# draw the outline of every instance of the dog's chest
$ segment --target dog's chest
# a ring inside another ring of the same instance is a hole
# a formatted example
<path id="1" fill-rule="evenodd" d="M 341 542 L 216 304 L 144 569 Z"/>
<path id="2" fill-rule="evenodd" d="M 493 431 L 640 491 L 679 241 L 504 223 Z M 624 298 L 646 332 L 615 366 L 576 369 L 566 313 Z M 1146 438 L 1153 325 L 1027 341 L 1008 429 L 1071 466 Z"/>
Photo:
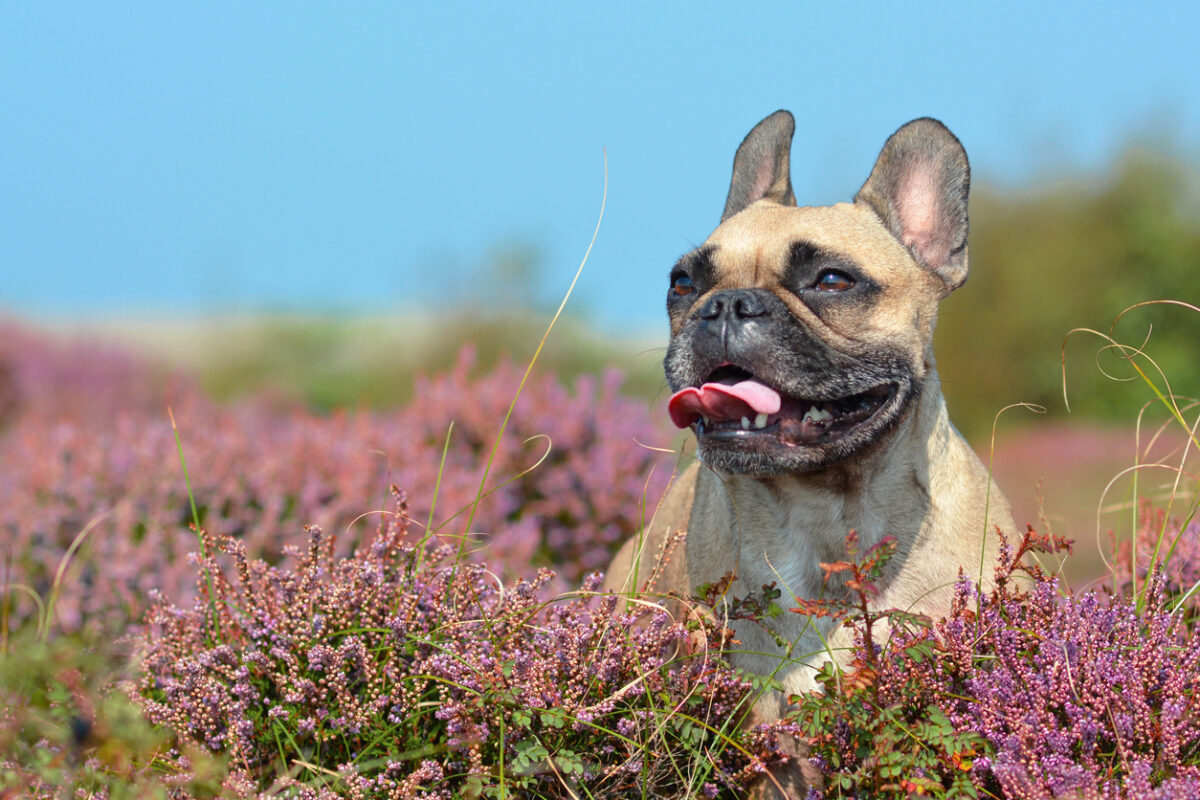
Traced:
<path id="1" fill-rule="evenodd" d="M 923 514 L 912 501 L 913 488 L 907 484 L 908 508 L 896 498 L 905 486 L 890 486 L 891 481 L 877 482 L 870 493 L 849 493 L 818 487 L 704 475 L 699 478 L 688 540 L 689 577 L 693 586 L 717 581 L 729 574 L 737 576 L 730 589 L 731 597 L 743 597 L 773 583 L 782 594 L 776 602 L 784 609 L 794 608 L 796 599 L 847 597 L 841 574 L 827 584 L 821 564 L 847 560 L 847 533 L 856 531 L 859 556 L 889 534 L 907 542 L 917 538 Z M 811 672 L 798 661 L 815 665 L 834 655 L 826 648 L 847 646 L 845 631 L 835 630 L 829 618 L 811 618 L 785 610 L 781 615 L 761 622 L 739 620 L 732 623 L 740 644 L 732 660 L 752 672 L 777 675 L 790 693 L 812 689 Z M 778 671 L 778 657 L 786 653 L 793 661 Z"/>
<path id="2" fill-rule="evenodd" d="M 689 536 L 689 553 L 695 552 L 698 558 L 689 557 L 689 567 L 696 566 L 702 574 L 692 574 L 693 585 L 716 582 L 730 572 L 737 577 L 733 591 L 738 595 L 759 591 L 764 585 L 773 584 L 783 592 L 785 603 L 793 598 L 812 599 L 823 595 L 825 575 L 819 564 L 846 560 L 846 535 L 855 530 L 861 552 L 889 535 L 916 534 L 900 528 L 919 527 L 920 521 L 903 519 L 887 491 L 849 494 L 819 487 L 707 475 L 700 473 Z M 717 481 L 718 486 L 704 486 Z"/>

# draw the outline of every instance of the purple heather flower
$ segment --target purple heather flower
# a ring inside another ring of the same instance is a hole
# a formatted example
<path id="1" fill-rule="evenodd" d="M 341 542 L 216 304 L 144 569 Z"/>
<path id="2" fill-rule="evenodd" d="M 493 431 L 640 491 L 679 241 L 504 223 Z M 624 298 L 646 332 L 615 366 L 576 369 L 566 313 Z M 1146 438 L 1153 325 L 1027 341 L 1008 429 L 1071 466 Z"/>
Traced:
<path id="1" fill-rule="evenodd" d="M 376 539 L 387 547 L 362 546 L 352 557 L 338 559 L 317 530 L 294 566 L 269 567 L 250 559 L 238 563 L 236 582 L 222 583 L 222 602 L 215 606 L 197 600 L 182 618 L 166 602 L 152 610 L 143 688 L 166 681 L 168 702 L 143 701 L 148 716 L 172 729 L 180 739 L 215 742 L 248 775 L 279 756 L 277 741 L 254 741 L 250 705 L 266 704 L 268 720 L 291 721 L 305 748 L 315 740 L 324 763 L 379 764 L 382 744 L 408 750 L 435 739 L 448 748 L 434 761 L 405 775 L 373 766 L 345 778 L 358 791 L 395 781 L 400 794 L 449 796 L 449 786 L 467 774 L 488 774 L 495 767 L 488 759 L 517 757 L 516 742 L 568 737 L 571 752 L 588 752 L 587 775 L 638 774 L 646 741 L 656 749 L 663 742 L 661 712 L 650 713 L 641 699 L 649 693 L 714 727 L 722 727 L 751 689 L 716 656 L 682 661 L 671 673 L 661 668 L 688 633 L 663 615 L 615 613 L 615 603 L 578 599 L 547 604 L 539 598 L 554 576 L 545 573 L 517 587 L 503 588 L 482 565 L 451 561 L 452 550 L 426 555 L 419 569 L 403 534 L 405 522 L 399 515 L 381 528 Z M 709 745 L 721 780 L 747 780 L 763 763 L 782 759 L 777 738 L 755 728 L 737 748 L 714 739 Z M 207 641 L 204 631 L 218 628 L 235 642 L 268 614 L 281 639 L 270 651 L 242 650 Z M 312 633 L 316 616 L 326 620 L 321 634 Z M 381 740 L 379 714 L 386 714 L 386 736 Z M 497 749 L 498 730 L 504 730 L 505 749 Z M 619 736 L 607 734 L 604 727 L 615 723 Z M 379 568 L 360 569 L 365 560 Z"/>
<path id="2" fill-rule="evenodd" d="M 251 400 L 230 408 L 209 402 L 188 380 L 166 374 L 125 354 L 80 344 L 62 349 L 10 324 L 0 323 L 0 360 L 14 363 L 18 394 L 26 399 L 0 439 L 0 463 L 15 466 L 0 479 L 0 525 L 15 556 L 6 582 L 44 587 L 73 537 L 98 511 L 109 510 L 72 562 L 81 575 L 104 573 L 106 579 L 63 581 L 56 606 L 61 626 L 89 626 L 120 632 L 155 602 L 152 589 L 184 602 L 195 595 L 197 570 L 213 565 L 200 557 L 186 517 L 187 489 L 179 477 L 175 434 L 162 409 L 171 405 L 184 443 L 195 498 L 203 498 L 213 535 L 234 534 L 247 554 L 275 560 L 295 550 L 285 542 L 307 522 L 340 532 L 342 553 L 366 537 L 371 526 L 363 517 L 393 482 L 412 491 L 407 516 L 424 522 L 434 504 L 433 486 L 440 482 L 433 525 L 450 540 L 462 533 L 460 509 L 474 505 L 483 464 L 523 371 L 509 362 L 478 378 L 468 351 L 446 376 L 419 380 L 410 406 L 389 412 L 317 415 Z M 653 510 L 670 472 L 669 460 L 636 443 L 669 440 L 670 433 L 652 421 L 645 404 L 619 396 L 619 376 L 612 372 L 601 380 L 581 380 L 569 391 L 548 375 L 529 382 L 493 461 L 493 475 L 503 479 L 479 502 L 475 529 L 498 532 L 482 555 L 502 574 L 524 573 L 533 560 L 559 568 L 558 589 L 577 582 L 587 570 L 603 566 L 619 543 L 639 530 L 644 507 Z M 526 471 L 543 453 L 528 440 L 541 434 L 554 443 L 540 467 Z M 375 565 L 364 566 L 363 586 L 379 585 L 385 578 Z M 34 611 L 22 604 L 14 609 L 18 623 L 31 618 Z M 443 464 L 444 435 L 451 420 L 456 426 Z M 302 586 L 279 589 L 289 603 Z M 324 580 L 323 565 L 316 565 L 312 578 Z M 389 545 L 370 543 L 379 554 Z"/>

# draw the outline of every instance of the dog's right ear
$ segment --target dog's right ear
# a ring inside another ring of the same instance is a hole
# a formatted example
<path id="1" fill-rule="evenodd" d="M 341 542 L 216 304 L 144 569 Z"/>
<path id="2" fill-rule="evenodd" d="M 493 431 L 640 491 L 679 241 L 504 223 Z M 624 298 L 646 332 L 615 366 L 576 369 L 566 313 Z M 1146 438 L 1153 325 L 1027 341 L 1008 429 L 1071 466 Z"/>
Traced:
<path id="1" fill-rule="evenodd" d="M 789 163 L 790 149 L 795 125 L 793 115 L 785 110 L 779 110 L 764 119 L 753 128 L 740 145 L 735 156 L 730 187 L 722 218 L 722 222 L 758 200 L 765 199 L 784 205 L 796 205 L 790 180 Z"/>

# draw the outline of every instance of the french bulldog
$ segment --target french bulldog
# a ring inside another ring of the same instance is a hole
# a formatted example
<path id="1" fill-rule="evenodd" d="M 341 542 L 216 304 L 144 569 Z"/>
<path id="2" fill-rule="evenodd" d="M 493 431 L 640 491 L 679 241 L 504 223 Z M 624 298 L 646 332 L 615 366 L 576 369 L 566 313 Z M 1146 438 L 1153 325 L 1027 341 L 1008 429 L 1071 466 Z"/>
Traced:
<path id="1" fill-rule="evenodd" d="M 939 301 L 967 280 L 969 163 L 961 143 L 942 123 L 928 117 L 911 121 L 890 136 L 854 201 L 825 207 L 797 207 L 788 171 L 794 118 L 781 109 L 754 126 L 735 154 L 731 184 L 720 224 L 701 246 L 682 256 L 670 271 L 666 300 L 672 334 L 664 363 L 672 422 L 695 433 L 698 460 L 678 476 L 643 535 L 624 544 L 607 572 L 607 588 L 689 598 L 697 587 L 729 578 L 725 601 L 775 584 L 787 600 L 851 596 L 843 582 L 825 579 L 820 563 L 846 560 L 846 534 L 857 531 L 860 552 L 891 536 L 897 548 L 877 586 L 875 605 L 937 616 L 947 613 L 960 569 L 977 579 L 991 577 L 998 541 L 994 531 L 1015 532 L 1010 508 L 979 459 L 949 420 L 936 369 L 932 343 Z M 770 720 L 785 712 L 787 695 L 814 690 L 814 669 L 829 659 L 848 660 L 852 634 L 829 621 L 787 612 L 763 623 L 734 619 L 734 664 L 753 673 L 775 676 L 784 689 L 760 698 L 753 716 Z M 793 776 L 789 797 L 807 779 Z"/>

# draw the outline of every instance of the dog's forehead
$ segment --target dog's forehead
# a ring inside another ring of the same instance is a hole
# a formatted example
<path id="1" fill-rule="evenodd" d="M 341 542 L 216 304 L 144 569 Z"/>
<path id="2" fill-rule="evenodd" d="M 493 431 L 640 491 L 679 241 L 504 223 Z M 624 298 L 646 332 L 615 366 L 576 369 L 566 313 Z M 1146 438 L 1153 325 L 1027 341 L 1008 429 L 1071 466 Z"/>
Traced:
<path id="1" fill-rule="evenodd" d="M 851 258 L 873 274 L 883 277 L 912 264 L 908 252 L 887 230 L 870 210 L 856 204 L 845 203 L 819 207 L 795 207 L 760 201 L 724 221 L 706 240 L 717 266 L 724 270 L 754 269 L 759 275 L 777 274 L 787 266 L 793 246 L 798 242 L 805 242 L 827 251 Z"/>

